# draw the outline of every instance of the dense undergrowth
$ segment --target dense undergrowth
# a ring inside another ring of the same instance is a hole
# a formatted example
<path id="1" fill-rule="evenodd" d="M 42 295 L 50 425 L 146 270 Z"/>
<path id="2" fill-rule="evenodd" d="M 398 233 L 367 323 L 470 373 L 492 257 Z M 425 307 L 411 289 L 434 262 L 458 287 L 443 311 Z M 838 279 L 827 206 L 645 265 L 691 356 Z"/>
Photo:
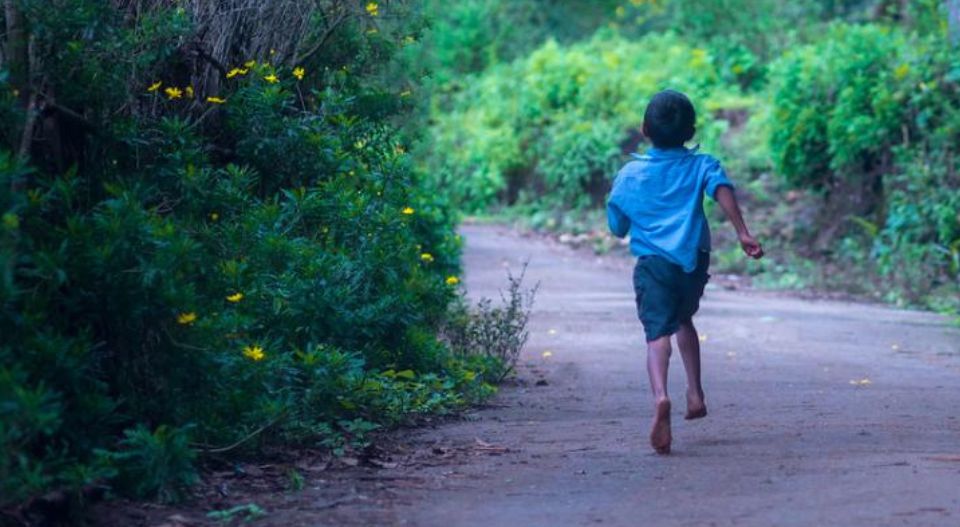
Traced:
<path id="1" fill-rule="evenodd" d="M 24 0 L 7 3 L 0 82 L 0 454 L 0 508 L 58 488 L 77 501 L 90 486 L 108 484 L 117 493 L 176 499 L 196 480 L 196 461 L 206 453 L 249 456 L 262 446 L 293 444 L 342 449 L 365 443 L 372 429 L 407 422 L 421 414 L 449 412 L 487 398 L 512 357 L 439 339 L 439 333 L 455 334 L 454 322 L 476 325 L 459 294 L 459 241 L 452 209 L 413 169 L 398 125 L 415 105 L 420 73 L 403 55 L 420 39 L 424 21 L 414 2 L 195 1 L 102 2 L 98 0 Z M 504 309 L 483 307 L 486 318 L 503 318 Z M 519 340 L 524 327 L 512 324 L 505 332 Z"/>
<path id="2" fill-rule="evenodd" d="M 499 62 L 439 85 L 431 112 L 432 138 L 423 155 L 430 176 L 467 210 L 517 217 L 536 228 L 602 232 L 598 211 L 613 175 L 628 153 L 645 146 L 637 131 L 647 97 L 667 87 L 688 92 L 699 109 L 698 134 L 692 143 L 721 158 L 737 184 L 753 227 L 766 243 L 768 257 L 759 262 L 745 262 L 721 229 L 714 262 L 719 270 L 751 273 L 757 283 L 778 287 L 844 290 L 905 305 L 923 306 L 953 313 L 960 311 L 960 179 L 956 165 L 960 120 L 960 60 L 947 34 L 946 11 L 941 2 L 764 2 L 760 0 L 720 0 L 708 2 L 623 2 L 591 38 L 560 44 L 544 31 L 542 44 L 518 59 Z M 468 19 L 453 27 L 472 27 Z M 598 240 L 599 249 L 611 242 Z"/>

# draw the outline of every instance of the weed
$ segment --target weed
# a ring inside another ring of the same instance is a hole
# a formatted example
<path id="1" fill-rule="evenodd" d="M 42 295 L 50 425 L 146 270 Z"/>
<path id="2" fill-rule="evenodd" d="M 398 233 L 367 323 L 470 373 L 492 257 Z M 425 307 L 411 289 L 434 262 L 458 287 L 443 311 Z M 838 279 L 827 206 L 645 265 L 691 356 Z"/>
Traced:
<path id="1" fill-rule="evenodd" d="M 501 292 L 501 305 L 495 306 L 490 298 L 481 298 L 471 310 L 466 306 L 466 302 L 461 302 L 459 308 L 442 328 L 441 335 L 454 351 L 462 356 L 477 355 L 494 360 L 500 366 L 491 370 L 490 382 L 499 383 L 513 371 L 523 347 L 529 336 L 527 325 L 539 284 L 526 290 L 522 285 L 527 269 L 526 263 L 517 277 L 508 271 L 508 286 L 506 292 Z"/>

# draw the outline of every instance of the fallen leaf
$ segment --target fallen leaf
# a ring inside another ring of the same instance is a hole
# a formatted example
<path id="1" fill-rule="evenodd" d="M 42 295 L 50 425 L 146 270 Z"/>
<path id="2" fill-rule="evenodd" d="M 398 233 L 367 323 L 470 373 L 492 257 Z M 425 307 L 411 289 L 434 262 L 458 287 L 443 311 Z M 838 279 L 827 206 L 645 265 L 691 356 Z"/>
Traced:
<path id="1" fill-rule="evenodd" d="M 852 385 L 859 386 L 863 386 L 872 384 L 872 381 L 868 378 L 861 378 L 863 379 L 855 380 L 851 380 L 848 382 Z"/>
<path id="2" fill-rule="evenodd" d="M 542 353 L 542 357 L 547 358 L 552 356 L 554 354 L 550 351 L 545 351 Z"/>
<path id="3" fill-rule="evenodd" d="M 699 337 L 700 342 L 706 342 L 708 339 L 707 335 L 705 334 L 701 335 Z"/>

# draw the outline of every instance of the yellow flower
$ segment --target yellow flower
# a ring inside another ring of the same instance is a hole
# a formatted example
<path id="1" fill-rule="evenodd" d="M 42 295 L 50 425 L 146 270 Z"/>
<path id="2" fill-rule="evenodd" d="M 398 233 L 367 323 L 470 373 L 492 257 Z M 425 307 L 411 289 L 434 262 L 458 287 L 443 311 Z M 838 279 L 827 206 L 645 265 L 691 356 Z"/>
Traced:
<path id="1" fill-rule="evenodd" d="M 147 90 L 149 92 L 154 92 L 158 90 L 162 85 L 162 81 L 157 81 L 149 86 Z"/>
<path id="2" fill-rule="evenodd" d="M 219 217 L 219 215 L 217 212 L 213 212 L 209 214 L 209 218 L 213 221 L 218 221 Z"/>
<path id="3" fill-rule="evenodd" d="M 238 76 L 246 75 L 250 70 L 247 68 L 234 68 L 227 72 L 225 77 L 229 79 Z"/>
<path id="4" fill-rule="evenodd" d="M 248 358 L 254 361 L 259 361 L 265 358 L 263 348 L 257 345 L 251 346 L 245 346 L 243 350 L 243 355 Z"/>
<path id="5" fill-rule="evenodd" d="M 186 96 L 189 98 L 193 98 L 194 96 L 194 90 L 192 86 L 187 86 L 185 89 Z"/>
<path id="6" fill-rule="evenodd" d="M 174 87 L 167 87 L 164 91 L 170 100 L 182 98 L 183 92 L 181 89 Z"/>
<path id="7" fill-rule="evenodd" d="M 241 301 L 244 297 L 243 293 L 239 292 L 237 292 L 233 294 L 226 297 L 226 300 L 232 303 L 237 303 Z"/>
<path id="8" fill-rule="evenodd" d="M 302 67 L 296 67 L 293 71 L 293 76 L 297 78 L 298 80 L 302 80 L 304 78 L 305 74 L 305 69 Z"/>
<path id="9" fill-rule="evenodd" d="M 400 97 L 408 97 L 412 94 L 411 90 L 406 90 L 400 93 Z"/>
<path id="10" fill-rule="evenodd" d="M 434 258 L 432 254 L 428 253 L 423 253 L 419 256 L 421 260 L 426 263 L 430 263 L 434 261 Z"/>
<path id="11" fill-rule="evenodd" d="M 414 209 L 410 207 L 406 207 L 400 212 L 405 215 L 411 215 L 415 213 L 415 211 Z"/>
<path id="12" fill-rule="evenodd" d="M 452 286 L 456 285 L 460 283 L 460 279 L 458 277 L 454 276 L 448 276 L 445 281 L 446 284 Z"/>
<path id="13" fill-rule="evenodd" d="M 378 16 L 379 12 L 379 5 L 375 2 L 369 2 L 366 6 L 367 13 L 371 16 Z"/>
<path id="14" fill-rule="evenodd" d="M 191 324 L 197 320 L 197 314 L 194 312 L 184 312 L 177 315 L 177 322 L 182 325 L 187 325 Z"/>
<path id="15" fill-rule="evenodd" d="M 244 63 L 244 67 L 250 69 L 248 68 L 252 68 L 256 66 L 256 62 L 255 60 L 251 60 Z"/>
<path id="16" fill-rule="evenodd" d="M 279 81 L 278 77 L 274 74 L 271 73 L 271 74 L 264 77 L 264 80 L 271 84 L 279 82 Z"/>
<path id="17" fill-rule="evenodd" d="M 213 104 L 223 104 L 227 101 L 226 100 L 222 98 L 214 96 L 211 96 L 207 97 L 206 101 Z"/>

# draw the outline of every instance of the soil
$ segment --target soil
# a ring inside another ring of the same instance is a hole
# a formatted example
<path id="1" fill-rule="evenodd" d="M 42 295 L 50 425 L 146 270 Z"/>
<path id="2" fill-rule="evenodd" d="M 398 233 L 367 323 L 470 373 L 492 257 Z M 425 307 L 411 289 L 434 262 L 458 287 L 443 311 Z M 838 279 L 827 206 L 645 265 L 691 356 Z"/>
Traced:
<path id="1" fill-rule="evenodd" d="M 272 463 L 242 466 L 207 480 L 199 498 L 177 508 L 113 502 L 97 507 L 89 520 L 98 525 L 176 526 L 243 523 L 244 512 L 217 523 L 206 512 L 253 502 L 265 512 L 252 524 L 262 526 L 375 525 L 448 526 L 640 526 L 941 526 L 960 526 L 960 329 L 942 316 L 855 303 L 804 299 L 718 286 L 709 287 L 695 321 L 701 333 L 708 417 L 694 421 L 683 421 L 685 382 L 677 353 L 669 375 L 673 407 L 672 454 L 655 455 L 647 442 L 653 406 L 645 375 L 643 333 L 636 317 L 631 284 L 631 260 L 618 256 L 596 257 L 538 237 L 524 236 L 502 226 L 463 226 L 465 242 L 466 286 L 471 297 L 498 297 L 509 269 L 516 273 L 528 261 L 527 284 L 540 283 L 529 340 L 514 379 L 503 386 L 491 404 L 454 419 L 390 433 L 377 448 L 342 460 L 300 453 Z M 303 476 L 303 490 L 289 490 L 290 467 Z"/>

